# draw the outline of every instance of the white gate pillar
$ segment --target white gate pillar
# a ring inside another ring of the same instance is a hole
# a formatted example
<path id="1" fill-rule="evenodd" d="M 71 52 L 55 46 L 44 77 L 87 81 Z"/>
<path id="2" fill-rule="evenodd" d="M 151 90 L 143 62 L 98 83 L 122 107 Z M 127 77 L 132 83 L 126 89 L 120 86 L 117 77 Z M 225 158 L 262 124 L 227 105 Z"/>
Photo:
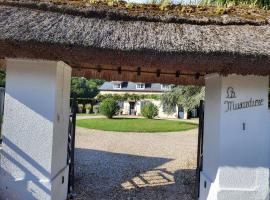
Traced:
<path id="1" fill-rule="evenodd" d="M 63 62 L 58 62 L 38 60 L 27 60 L 7 59 L 6 91 L 4 116 L 3 123 L 3 148 L 1 152 L 0 169 L 0 195 L 1 199 L 24 200 L 38 199 L 47 200 L 64 200 L 67 196 L 68 168 L 67 163 L 67 152 L 70 88 L 71 68 Z"/>
<path id="2" fill-rule="evenodd" d="M 269 200 L 269 140 L 270 132 L 269 125 L 268 96 L 269 80 L 268 76 L 250 76 L 230 75 L 225 77 L 215 74 L 206 76 L 205 118 L 204 127 L 203 169 L 201 173 L 200 188 L 200 200 Z"/>

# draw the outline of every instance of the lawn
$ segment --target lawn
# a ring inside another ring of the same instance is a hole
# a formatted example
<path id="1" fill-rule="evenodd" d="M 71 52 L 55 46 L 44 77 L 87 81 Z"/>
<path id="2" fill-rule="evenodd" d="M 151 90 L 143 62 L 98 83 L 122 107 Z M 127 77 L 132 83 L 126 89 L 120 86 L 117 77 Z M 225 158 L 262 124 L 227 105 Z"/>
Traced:
<path id="1" fill-rule="evenodd" d="M 183 131 L 196 128 L 198 127 L 198 125 L 193 123 L 186 122 L 180 121 L 170 120 L 152 119 L 154 120 L 146 119 L 136 119 L 120 118 L 116 118 L 114 119 L 86 119 L 78 120 L 77 122 L 77 126 L 92 129 L 102 130 L 107 131 L 128 132 L 166 132 Z"/>
<path id="2" fill-rule="evenodd" d="M 100 116 L 100 114 L 90 113 L 91 114 L 82 113 L 78 113 L 75 115 L 80 116 Z"/>

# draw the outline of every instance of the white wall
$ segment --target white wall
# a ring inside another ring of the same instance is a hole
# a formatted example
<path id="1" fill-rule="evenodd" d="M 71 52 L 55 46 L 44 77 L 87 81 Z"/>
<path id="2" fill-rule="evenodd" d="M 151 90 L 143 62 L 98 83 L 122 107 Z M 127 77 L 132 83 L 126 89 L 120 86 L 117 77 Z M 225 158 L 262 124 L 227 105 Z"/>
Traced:
<path id="1" fill-rule="evenodd" d="M 162 106 L 161 101 L 158 100 L 146 99 L 144 100 L 137 101 L 135 105 L 136 115 L 141 115 L 142 102 L 151 102 L 157 106 L 159 110 L 158 117 L 163 118 L 178 118 L 177 110 L 178 111 L 177 106 L 176 108 L 176 112 L 172 113 L 173 114 L 168 114 L 163 111 L 163 107 Z M 128 115 L 129 113 L 130 105 L 128 101 L 125 101 L 123 104 L 123 113 L 124 115 Z"/>
<path id="2" fill-rule="evenodd" d="M 160 100 L 152 100 L 151 102 L 156 105 L 159 109 L 158 117 L 163 118 L 178 118 L 178 109 L 176 105 L 175 112 L 170 114 L 164 112 L 163 109 L 163 105 L 162 105 Z"/>
<path id="3" fill-rule="evenodd" d="M 70 82 L 71 68 L 62 62 L 57 62 L 38 60 L 7 59 L 6 95 L 3 128 L 3 148 L 1 152 L 0 171 L 0 197 L 6 199 L 18 199 L 22 200 L 41 199 L 47 200 L 52 199 L 58 200 L 65 199 L 67 194 L 67 176 L 68 168 L 66 164 L 67 148 L 67 131 L 68 125 Z M 65 181 L 62 185 L 62 177 L 64 177 Z"/>
<path id="4" fill-rule="evenodd" d="M 129 102 L 125 101 L 123 104 L 123 114 L 125 115 L 129 115 L 130 107 L 130 106 Z"/>
<path id="5" fill-rule="evenodd" d="M 141 109 L 144 104 L 142 103 L 145 102 L 151 102 L 158 107 L 159 111 L 158 113 L 158 117 L 163 118 L 178 118 L 178 112 L 177 114 L 178 110 L 176 106 L 176 111 L 174 113 L 170 114 L 168 114 L 163 111 L 163 107 L 160 100 L 146 99 L 145 100 L 141 100 L 137 102 L 136 103 L 136 115 L 141 115 Z"/>
<path id="6" fill-rule="evenodd" d="M 204 134 L 204 151 L 203 170 L 201 174 L 201 190 L 200 199 L 218 200 L 222 199 L 235 200 L 265 200 L 269 199 L 269 130 L 268 91 L 269 78 L 260 76 L 250 76 L 230 75 L 226 77 L 222 77 L 216 74 L 213 74 L 206 77 L 205 125 Z M 227 111 L 227 105 L 224 101 L 244 102 L 250 100 L 250 98 L 257 99 L 263 99 L 263 104 L 259 106 Z M 227 87 L 233 87 L 236 94 L 236 98 L 230 99 L 227 98 Z M 245 125 L 245 130 L 243 130 L 243 122 Z M 206 188 L 203 186 L 206 181 Z"/>

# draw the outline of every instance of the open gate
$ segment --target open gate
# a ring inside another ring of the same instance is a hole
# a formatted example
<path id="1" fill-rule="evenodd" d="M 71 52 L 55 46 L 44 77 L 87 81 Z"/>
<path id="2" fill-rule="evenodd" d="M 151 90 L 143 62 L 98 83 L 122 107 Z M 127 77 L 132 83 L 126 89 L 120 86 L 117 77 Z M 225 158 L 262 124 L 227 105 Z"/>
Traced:
<path id="1" fill-rule="evenodd" d="M 71 113 L 69 119 L 68 141 L 68 151 L 67 164 L 69 165 L 69 169 L 68 190 L 68 199 L 72 199 L 74 200 L 76 195 L 74 190 L 75 184 L 74 156 L 75 146 L 75 136 L 76 122 L 77 100 L 75 96 L 72 100 L 71 111 Z M 199 199 L 200 185 L 200 172 L 202 171 L 203 163 L 203 144 L 204 122 L 204 102 L 203 99 L 200 103 L 199 114 L 199 121 L 198 138 L 197 159 L 196 180 L 196 193 L 197 199 Z"/>
<path id="2" fill-rule="evenodd" d="M 202 171 L 203 165 L 203 144 L 204 126 L 204 101 L 202 100 L 200 101 L 199 116 L 199 123 L 198 138 L 198 142 L 197 157 L 197 161 L 196 178 L 196 191 L 197 199 L 199 199 L 200 187 L 200 172 Z"/>
<path id="3" fill-rule="evenodd" d="M 2 128 L 3 116 L 4 112 L 4 108 L 5 94 L 5 88 L 0 87 L 0 146 L 2 142 L 2 134 L 1 136 Z"/>
<path id="4" fill-rule="evenodd" d="M 67 163 L 69 166 L 68 188 L 68 199 L 72 199 L 74 200 L 76 195 L 74 190 L 75 184 L 74 164 L 74 160 L 75 142 L 75 137 L 76 121 L 77 103 L 77 101 L 76 96 L 72 99 L 71 108 L 71 112 L 69 118 L 68 140 L 68 148 L 67 152 L 68 154 L 67 159 Z"/>

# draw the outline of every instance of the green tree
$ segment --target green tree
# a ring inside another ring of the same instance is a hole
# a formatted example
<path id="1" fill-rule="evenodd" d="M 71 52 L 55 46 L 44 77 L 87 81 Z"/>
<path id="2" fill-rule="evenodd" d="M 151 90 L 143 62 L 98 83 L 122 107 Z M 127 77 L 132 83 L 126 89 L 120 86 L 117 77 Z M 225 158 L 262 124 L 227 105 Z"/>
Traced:
<path id="1" fill-rule="evenodd" d="M 88 79 L 81 77 L 73 77 L 71 80 L 71 94 L 76 94 L 77 98 L 93 98 L 99 93 L 97 81 L 96 83 L 95 81 L 90 79 L 89 81 Z"/>
<path id="2" fill-rule="evenodd" d="M 76 94 L 78 101 L 78 103 L 82 104 L 83 110 L 84 113 L 86 109 L 85 106 L 86 104 L 90 104 L 91 106 L 90 112 L 92 113 L 93 111 L 93 106 L 96 102 L 97 101 L 93 98 L 96 97 L 98 95 L 99 91 L 99 86 L 101 86 L 104 82 L 103 80 L 93 79 L 88 79 L 81 77 L 72 77 L 71 82 L 71 96 L 75 94 Z"/>
<path id="3" fill-rule="evenodd" d="M 204 99 L 205 92 L 205 88 L 204 87 L 194 86 L 176 86 L 178 87 L 174 87 L 171 91 L 167 92 L 161 96 L 161 101 L 164 106 L 163 105 L 165 113 L 170 113 L 174 112 L 176 106 L 182 106 L 187 113 L 189 111 L 200 104 L 200 100 Z"/>
<path id="4" fill-rule="evenodd" d="M 158 115 L 158 107 L 151 102 L 147 102 L 142 108 L 141 112 L 144 117 L 150 119 L 152 119 Z"/>
<path id="5" fill-rule="evenodd" d="M 0 71 L 0 87 L 5 87 L 5 81 L 6 75 L 5 71 L 1 70 Z"/>
<path id="6" fill-rule="evenodd" d="M 89 79 L 92 81 L 96 83 L 99 88 L 102 84 L 103 86 L 104 81 L 105 82 L 104 80 L 96 79 Z"/>
<path id="7" fill-rule="evenodd" d="M 120 107 L 119 106 L 116 100 L 112 99 L 113 98 L 110 98 L 103 100 L 100 105 L 99 108 L 100 113 L 104 115 L 105 116 L 110 119 L 119 112 Z"/>

